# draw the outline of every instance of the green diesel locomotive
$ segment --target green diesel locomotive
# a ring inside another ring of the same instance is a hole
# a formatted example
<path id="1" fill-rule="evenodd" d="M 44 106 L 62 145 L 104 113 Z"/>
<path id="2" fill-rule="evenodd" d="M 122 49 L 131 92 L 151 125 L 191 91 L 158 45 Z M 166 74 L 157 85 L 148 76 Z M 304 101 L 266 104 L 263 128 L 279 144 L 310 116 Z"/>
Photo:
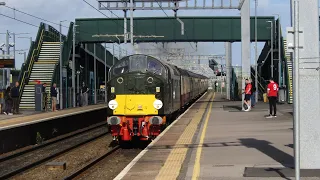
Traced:
<path id="1" fill-rule="evenodd" d="M 182 69 L 147 55 L 135 54 L 123 58 L 110 68 L 109 73 L 109 79 L 107 85 L 108 113 L 107 121 L 114 140 L 131 141 L 133 137 L 137 137 L 141 140 L 149 140 L 154 138 L 161 133 L 162 126 L 164 126 L 171 115 L 180 110 L 207 91 L 208 87 L 208 78 L 204 76 Z"/>

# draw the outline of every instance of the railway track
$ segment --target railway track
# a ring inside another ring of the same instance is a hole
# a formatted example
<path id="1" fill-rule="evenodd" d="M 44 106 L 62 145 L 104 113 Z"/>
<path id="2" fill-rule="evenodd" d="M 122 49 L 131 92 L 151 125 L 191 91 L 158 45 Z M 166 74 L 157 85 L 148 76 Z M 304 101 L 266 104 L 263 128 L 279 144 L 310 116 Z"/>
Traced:
<path id="1" fill-rule="evenodd" d="M 89 169 L 95 165 L 96 164 L 100 162 L 119 149 L 121 147 L 118 145 L 116 146 L 112 149 L 108 151 L 99 157 L 91 161 L 81 168 L 77 170 L 68 176 L 63 179 L 65 180 L 71 180 L 79 176 L 84 173 Z"/>
<path id="2" fill-rule="evenodd" d="M 40 164 L 56 157 L 73 149 L 97 139 L 109 133 L 106 127 L 106 122 L 103 123 L 99 123 L 90 127 L 71 133 L 56 138 L 37 146 L 34 146 L 30 148 L 0 157 L 0 179 L 7 179 L 11 177 L 34 167 Z"/>

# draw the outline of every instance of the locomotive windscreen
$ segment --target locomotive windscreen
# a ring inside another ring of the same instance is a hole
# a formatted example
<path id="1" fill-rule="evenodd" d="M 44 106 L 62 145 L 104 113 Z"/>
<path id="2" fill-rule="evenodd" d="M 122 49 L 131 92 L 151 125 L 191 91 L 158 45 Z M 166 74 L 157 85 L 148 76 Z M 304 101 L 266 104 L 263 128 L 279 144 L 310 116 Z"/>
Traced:
<path id="1" fill-rule="evenodd" d="M 166 70 L 162 63 L 156 59 L 152 57 L 144 55 L 131 55 L 133 56 L 124 57 L 119 63 L 114 66 L 112 71 L 112 76 L 116 76 L 124 73 L 131 72 L 151 72 L 151 73 L 166 77 Z"/>

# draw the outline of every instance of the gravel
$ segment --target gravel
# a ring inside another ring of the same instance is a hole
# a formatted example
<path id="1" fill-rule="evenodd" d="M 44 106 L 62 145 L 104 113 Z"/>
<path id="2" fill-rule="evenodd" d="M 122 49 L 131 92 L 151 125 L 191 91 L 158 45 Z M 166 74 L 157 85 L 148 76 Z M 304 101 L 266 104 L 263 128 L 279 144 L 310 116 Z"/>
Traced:
<path id="1" fill-rule="evenodd" d="M 141 150 L 142 149 L 120 149 L 103 160 L 90 169 L 88 170 L 79 177 L 76 179 L 83 180 L 91 179 L 104 180 L 111 180 L 115 178 L 134 158 L 138 155 Z"/>
<path id="2" fill-rule="evenodd" d="M 89 143 L 85 144 L 62 155 L 56 158 L 49 161 L 50 162 L 66 162 L 66 170 L 57 169 L 53 170 L 49 170 L 45 165 L 47 162 L 40 165 L 28 171 L 14 177 L 12 179 L 23 180 L 27 179 L 31 179 L 35 180 L 39 179 L 51 180 L 62 179 L 69 174 L 73 172 L 77 169 L 84 166 L 89 162 L 94 159 L 100 156 L 113 147 L 108 147 L 112 141 L 112 137 L 110 135 L 106 135 L 98 139 Z"/>
<path id="3" fill-rule="evenodd" d="M 82 142 L 89 139 L 99 135 L 107 132 L 107 128 L 103 127 L 101 127 L 89 132 L 84 133 L 76 136 L 72 138 L 67 139 L 51 145 L 46 146 L 42 148 L 35 150 L 12 159 L 9 159 L 0 163 L 0 175 L 3 175 L 8 173 L 12 171 L 13 170 L 18 169 L 31 164 L 49 156 L 55 154 Z"/>

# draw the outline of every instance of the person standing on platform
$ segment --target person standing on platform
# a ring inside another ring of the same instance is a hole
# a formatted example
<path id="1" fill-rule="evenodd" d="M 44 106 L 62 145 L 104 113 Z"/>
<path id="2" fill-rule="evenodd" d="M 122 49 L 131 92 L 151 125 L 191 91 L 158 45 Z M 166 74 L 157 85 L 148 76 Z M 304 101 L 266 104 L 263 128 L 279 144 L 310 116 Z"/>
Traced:
<path id="1" fill-rule="evenodd" d="M 12 104 L 13 104 L 11 96 L 11 87 L 9 86 L 6 90 L 4 95 L 5 99 L 5 109 L 4 114 L 7 115 L 12 115 L 11 110 L 12 112 Z"/>
<path id="2" fill-rule="evenodd" d="M 54 83 L 50 90 L 51 98 L 52 113 L 53 112 L 58 110 L 56 110 L 57 98 L 57 92 L 56 83 Z"/>
<path id="3" fill-rule="evenodd" d="M 245 81 L 246 83 L 245 90 L 244 94 L 245 93 L 244 103 L 247 105 L 247 109 L 245 109 L 249 111 L 251 109 L 251 105 L 250 102 L 252 91 L 251 93 L 252 87 L 251 83 L 249 79 L 246 79 Z"/>
<path id="4" fill-rule="evenodd" d="M 216 80 L 214 84 L 215 88 L 215 92 L 217 92 L 218 82 Z"/>
<path id="5" fill-rule="evenodd" d="M 11 90 L 11 95 L 13 102 L 13 113 L 16 114 L 20 114 L 19 111 L 19 82 L 16 82 L 14 87 Z"/>
<path id="6" fill-rule="evenodd" d="M 269 107 L 270 111 L 269 116 L 265 117 L 268 118 L 278 117 L 276 115 L 276 104 L 278 93 L 279 87 L 277 83 L 275 82 L 274 82 L 273 78 L 270 78 L 270 82 L 267 87 L 267 93 L 269 101 Z M 274 113 L 272 116 L 272 112 Z M 273 108 L 274 112 L 272 110 Z"/>
<path id="7" fill-rule="evenodd" d="M 42 89 L 43 99 L 43 111 L 47 111 L 47 96 L 46 87 L 46 83 L 43 83 Z"/>
<path id="8" fill-rule="evenodd" d="M 255 99 L 255 95 L 257 92 L 256 93 L 256 88 L 255 85 L 254 87 L 252 83 L 251 97 L 251 108 L 253 108 L 254 107 L 256 102 Z"/>
<path id="9" fill-rule="evenodd" d="M 82 102 L 82 106 L 84 106 L 88 105 L 88 95 L 89 89 L 85 84 L 84 82 L 83 82 L 81 90 L 81 93 L 82 97 L 81 95 Z"/>

